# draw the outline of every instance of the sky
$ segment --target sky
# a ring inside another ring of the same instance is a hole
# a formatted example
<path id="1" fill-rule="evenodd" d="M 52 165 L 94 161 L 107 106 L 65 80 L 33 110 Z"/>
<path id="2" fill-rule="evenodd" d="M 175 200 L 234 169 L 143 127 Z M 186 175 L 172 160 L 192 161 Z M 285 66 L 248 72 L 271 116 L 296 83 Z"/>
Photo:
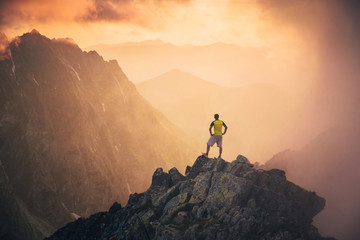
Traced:
<path id="1" fill-rule="evenodd" d="M 81 47 L 85 47 L 100 43 L 108 44 L 131 41 L 139 41 L 151 39 L 158 39 L 178 45 L 190 44 L 201 45 L 217 42 L 233 43 L 243 46 L 261 46 L 280 43 L 284 43 L 285 39 L 296 39 L 296 32 L 285 24 L 274 26 L 268 10 L 275 6 L 264 4 L 256 0 L 224 0 L 220 1 L 212 0 L 80 0 L 76 1 L 68 0 L 3 0 L 0 4 L 0 30 L 10 38 L 35 29 L 41 33 L 51 38 L 69 37 L 74 39 Z M 285 3 L 275 7 L 295 8 L 292 4 L 287 4 L 288 1 L 279 1 Z M 288 34 L 283 34 L 285 30 Z"/>

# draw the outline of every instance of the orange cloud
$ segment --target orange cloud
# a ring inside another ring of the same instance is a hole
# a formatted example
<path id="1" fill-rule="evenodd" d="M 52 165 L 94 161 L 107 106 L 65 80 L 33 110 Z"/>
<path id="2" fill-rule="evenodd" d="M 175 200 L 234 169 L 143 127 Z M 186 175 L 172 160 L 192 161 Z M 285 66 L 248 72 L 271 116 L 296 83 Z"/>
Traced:
<path id="1" fill-rule="evenodd" d="M 72 39 L 70 38 L 58 38 L 56 39 L 52 39 L 52 41 L 68 45 L 72 45 L 73 46 L 78 47 L 77 43 Z"/>
<path id="2" fill-rule="evenodd" d="M 127 22 L 141 25 L 146 27 L 151 24 L 143 24 L 149 22 L 151 18 L 158 19 L 159 14 L 168 13 L 163 9 L 168 9 L 175 5 L 182 5 L 191 3 L 194 0 L 172 0 L 168 1 L 162 0 L 151 0 L 147 1 L 143 0 L 138 1 L 128 0 L 79 0 L 75 1 L 71 0 L 54 0 L 50 1 L 44 0 L 2 0 L 0 3 L 0 27 L 18 27 L 23 24 L 29 23 L 72 22 Z"/>
<path id="3" fill-rule="evenodd" d="M 68 0 L 54 0 L 50 1 L 44 0 L 32 0 L 28 1 L 24 0 L 6 0 L 0 2 L 0 28 L 17 28 L 22 26 L 33 23 L 48 23 L 56 21 L 68 22 L 73 20 L 76 15 L 80 13 L 84 12 L 84 4 L 86 7 L 87 0 L 72 1 Z"/>
<path id="4" fill-rule="evenodd" d="M 8 57 L 9 55 L 8 47 L 9 43 L 7 38 L 4 34 L 0 32 L 0 60 L 2 60 Z"/>
<path id="5" fill-rule="evenodd" d="M 126 0 L 94 0 L 92 5 L 88 8 L 86 13 L 79 18 L 78 19 L 85 21 L 116 21 L 129 20 L 135 14 L 132 1 Z"/>

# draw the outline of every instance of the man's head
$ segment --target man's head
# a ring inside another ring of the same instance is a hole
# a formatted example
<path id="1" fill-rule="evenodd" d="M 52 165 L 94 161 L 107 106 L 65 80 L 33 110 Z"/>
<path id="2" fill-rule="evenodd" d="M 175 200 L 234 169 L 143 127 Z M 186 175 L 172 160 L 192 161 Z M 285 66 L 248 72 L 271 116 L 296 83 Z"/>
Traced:
<path id="1" fill-rule="evenodd" d="M 219 118 L 219 114 L 214 114 L 214 117 L 217 121 Z"/>

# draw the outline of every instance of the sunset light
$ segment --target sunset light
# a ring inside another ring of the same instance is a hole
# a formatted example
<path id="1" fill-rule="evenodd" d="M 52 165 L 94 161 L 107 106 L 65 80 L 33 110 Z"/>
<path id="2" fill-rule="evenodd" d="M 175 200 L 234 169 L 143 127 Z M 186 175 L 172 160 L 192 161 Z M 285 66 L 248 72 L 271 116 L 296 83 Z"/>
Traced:
<path id="1" fill-rule="evenodd" d="M 352 240 L 360 237 L 360 192 L 357 185 L 360 180 L 360 1 L 350 0 L 37 0 L 6 0 L 0 3 L 0 239 L 20 240 L 61 239 L 295 239 L 323 240 L 327 236 L 340 240 Z"/>

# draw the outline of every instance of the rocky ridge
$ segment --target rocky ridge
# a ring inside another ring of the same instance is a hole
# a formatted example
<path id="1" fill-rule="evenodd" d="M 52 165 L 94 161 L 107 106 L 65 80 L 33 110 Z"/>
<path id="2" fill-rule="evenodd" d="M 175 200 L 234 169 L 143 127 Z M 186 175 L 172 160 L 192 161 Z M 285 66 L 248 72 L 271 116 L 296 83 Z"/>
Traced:
<path id="1" fill-rule="evenodd" d="M 124 207 L 115 202 L 108 212 L 101 212 L 93 215 L 87 219 L 81 218 L 69 224 L 56 232 L 47 240 L 74 239 L 265 239 L 324 239 L 312 224 L 312 218 L 324 208 L 325 200 L 314 193 L 305 190 L 286 180 L 285 172 L 277 169 L 267 171 L 254 168 L 245 157 L 239 155 L 236 160 L 230 163 L 220 159 L 208 159 L 200 155 L 192 166 L 187 166 L 185 177 L 174 167 L 168 173 L 159 168 L 153 174 L 152 183 L 149 189 L 143 193 L 130 194 L 128 204 Z"/>

